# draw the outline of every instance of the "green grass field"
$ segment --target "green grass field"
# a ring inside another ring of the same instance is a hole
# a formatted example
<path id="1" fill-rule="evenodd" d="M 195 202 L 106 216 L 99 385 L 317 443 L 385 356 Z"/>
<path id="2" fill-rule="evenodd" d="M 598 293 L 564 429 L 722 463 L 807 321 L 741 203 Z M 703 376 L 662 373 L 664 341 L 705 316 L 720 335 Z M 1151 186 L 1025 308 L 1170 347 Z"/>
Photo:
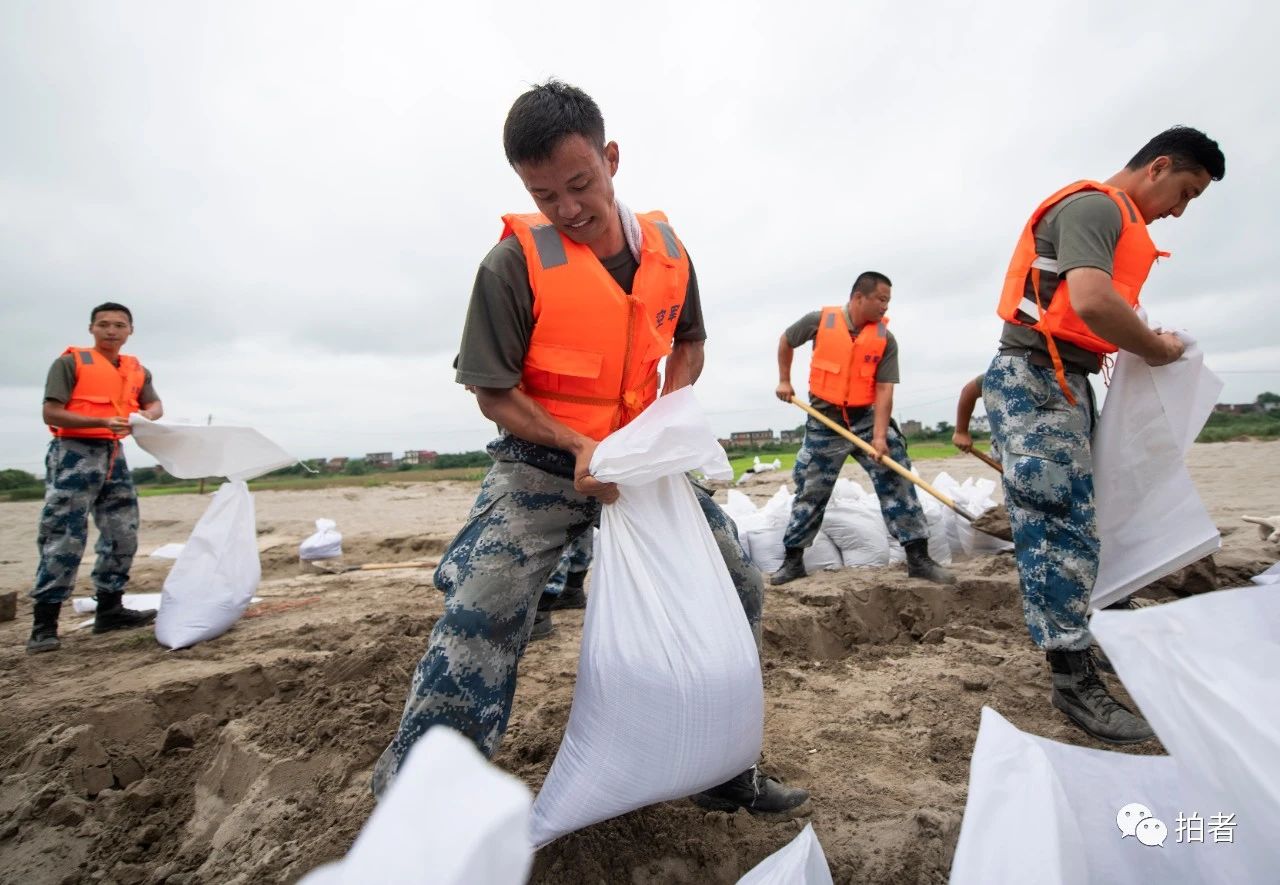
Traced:
<path id="1" fill-rule="evenodd" d="M 917 442 L 908 444 L 909 454 L 914 463 L 950 457 L 961 453 L 950 444 L 941 442 Z M 783 463 L 777 475 L 789 477 L 795 462 L 796 453 L 778 453 L 758 456 L 763 463 L 770 463 L 777 459 Z M 749 455 L 731 459 L 730 463 L 734 471 L 735 480 L 754 464 L 754 455 Z M 989 444 L 983 440 L 977 446 L 984 452 L 989 452 Z"/>

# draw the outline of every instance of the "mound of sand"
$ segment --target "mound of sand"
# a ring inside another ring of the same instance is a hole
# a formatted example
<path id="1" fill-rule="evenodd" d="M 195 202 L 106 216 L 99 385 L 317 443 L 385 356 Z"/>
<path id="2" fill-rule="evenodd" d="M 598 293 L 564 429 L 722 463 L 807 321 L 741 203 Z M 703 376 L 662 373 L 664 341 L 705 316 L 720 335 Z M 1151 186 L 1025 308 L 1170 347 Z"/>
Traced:
<path id="1" fill-rule="evenodd" d="M 256 495 L 264 574 L 259 603 L 226 635 L 188 650 L 165 652 L 147 632 L 95 636 L 64 615 L 64 648 L 54 655 L 24 655 L 31 603 L 21 597 L 17 621 L 0 625 L 0 693 L 5 725 L 0 737 L 0 881 L 31 883 L 261 883 L 289 881 L 344 852 L 373 806 L 367 785 L 372 764 L 394 732 L 411 674 L 442 603 L 425 569 L 320 575 L 296 562 L 297 545 L 321 515 L 338 521 L 348 562 L 405 561 L 439 555 L 468 511 L 476 484 L 445 482 L 353 490 L 263 493 Z M 1096 746 L 1048 706 L 1044 662 L 1025 635 L 1012 558 L 1002 554 L 957 564 L 961 582 L 950 590 L 907 578 L 902 567 L 826 572 L 768 592 L 763 632 L 767 714 L 764 764 L 770 772 L 813 791 L 812 819 L 837 882 L 945 882 L 958 831 L 980 706 L 991 705 L 1022 729 L 1066 742 Z M 652 807 L 571 835 L 538 853 L 533 882 L 732 882 L 795 835 L 805 821 L 773 822 L 701 810 L 681 800 Z M 1158 598 L 1238 585 L 1278 557 L 1238 515 L 1277 510 L 1267 492 L 1280 487 L 1275 442 L 1196 446 L 1191 471 L 1224 535 L 1224 552 L 1144 592 Z M 557 613 L 555 635 L 531 646 L 523 662 L 511 726 L 496 762 L 537 789 L 558 747 L 571 702 L 583 613 Z M 7 557 L 0 565 L 0 590 L 26 590 L 33 570 L 37 502 L 0 505 Z M 179 496 L 142 499 L 142 550 L 184 539 L 207 500 Z M 156 593 L 170 564 L 139 557 L 132 590 Z M 960 458 L 924 465 L 963 478 L 987 470 L 975 461 Z M 743 489 L 763 501 L 785 476 Z M 853 465 L 846 475 L 867 481 Z"/>

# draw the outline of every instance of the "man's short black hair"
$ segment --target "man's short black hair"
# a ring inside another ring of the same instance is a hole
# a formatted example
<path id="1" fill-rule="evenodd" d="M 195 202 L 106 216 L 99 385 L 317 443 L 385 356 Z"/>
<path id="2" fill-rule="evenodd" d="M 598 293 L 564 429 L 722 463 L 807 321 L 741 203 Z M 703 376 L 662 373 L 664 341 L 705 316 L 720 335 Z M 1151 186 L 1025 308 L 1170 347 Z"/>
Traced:
<path id="1" fill-rule="evenodd" d="M 882 284 L 892 287 L 890 279 L 883 274 L 875 271 L 864 271 L 856 278 L 851 291 L 851 298 L 858 294 L 867 295 L 872 293 Z"/>
<path id="2" fill-rule="evenodd" d="M 91 312 L 91 324 L 96 321 L 97 315 L 102 312 L 115 311 L 124 313 L 128 318 L 130 326 L 132 323 L 132 315 L 130 309 L 121 304 L 113 302 L 105 302 L 93 308 Z"/>
<path id="3" fill-rule="evenodd" d="M 544 84 L 536 86 L 517 98 L 507 116 L 504 127 L 503 140 L 506 157 L 512 165 L 529 162 L 538 163 L 548 159 L 559 142 L 567 136 L 579 135 L 602 151 L 605 143 L 605 127 L 600 109 L 591 97 L 578 88 L 552 78 Z"/>
<path id="4" fill-rule="evenodd" d="M 1147 165 L 1160 156 L 1169 156 L 1173 162 L 1173 170 L 1202 169 L 1207 171 L 1213 181 L 1221 181 L 1225 174 L 1225 158 L 1217 142 L 1195 128 L 1179 125 L 1166 130 L 1153 138 L 1128 162 L 1126 169 L 1137 170 Z"/>

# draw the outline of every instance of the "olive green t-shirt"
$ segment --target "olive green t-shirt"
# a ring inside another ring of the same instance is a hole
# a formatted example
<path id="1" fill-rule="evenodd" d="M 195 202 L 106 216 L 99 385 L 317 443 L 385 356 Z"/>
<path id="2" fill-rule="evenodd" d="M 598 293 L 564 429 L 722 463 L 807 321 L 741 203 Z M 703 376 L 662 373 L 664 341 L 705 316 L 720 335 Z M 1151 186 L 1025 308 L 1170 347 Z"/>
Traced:
<path id="1" fill-rule="evenodd" d="M 785 336 L 788 344 L 793 348 L 798 348 L 809 342 L 814 341 L 819 327 L 822 311 L 818 310 L 806 314 L 786 329 Z M 875 382 L 896 384 L 900 382 L 898 348 L 894 334 L 890 330 L 887 334 L 885 350 L 876 371 Z M 844 410 L 839 407 L 811 394 L 810 401 L 813 406 L 835 420 L 842 420 Z M 856 338 L 857 332 L 852 329 L 852 322 L 846 306 L 842 310 L 851 338 Z"/>
<path id="2" fill-rule="evenodd" d="M 524 360 L 533 329 L 533 296 L 523 249 L 517 237 L 509 236 L 493 247 L 481 263 L 474 283 L 456 365 L 456 381 L 461 384 L 503 389 L 516 387 L 522 377 Z M 706 338 L 696 275 L 691 261 L 688 284 L 674 335 L 675 341 L 700 341 Z M 620 252 L 600 262 L 624 291 L 630 294 L 639 265 L 627 247 Z"/>
<path id="3" fill-rule="evenodd" d="M 70 401 L 76 378 L 75 357 L 71 354 L 63 354 L 52 364 L 47 375 L 44 396 L 44 401 L 53 401 L 63 405 Z M 144 366 L 145 381 L 139 396 L 139 404 L 144 405 L 160 400 L 152 385 L 152 375 Z"/>
<path id="4" fill-rule="evenodd" d="M 1097 268 L 1109 274 L 1113 273 L 1114 255 L 1123 225 L 1119 208 L 1108 194 L 1094 191 L 1071 194 L 1049 209 L 1038 223 L 1034 231 L 1036 254 L 1057 261 L 1057 273 L 1041 271 L 1041 303 L 1047 309 L 1059 284 L 1069 270 L 1081 267 Z M 1026 348 L 1049 354 L 1042 334 L 1025 326 L 1005 322 L 1000 340 L 1000 347 Z M 1090 373 L 1099 372 L 1101 365 L 1101 356 L 1055 337 L 1063 364 Z M 1025 296 L 1035 303 L 1035 294 L 1028 280 Z"/>

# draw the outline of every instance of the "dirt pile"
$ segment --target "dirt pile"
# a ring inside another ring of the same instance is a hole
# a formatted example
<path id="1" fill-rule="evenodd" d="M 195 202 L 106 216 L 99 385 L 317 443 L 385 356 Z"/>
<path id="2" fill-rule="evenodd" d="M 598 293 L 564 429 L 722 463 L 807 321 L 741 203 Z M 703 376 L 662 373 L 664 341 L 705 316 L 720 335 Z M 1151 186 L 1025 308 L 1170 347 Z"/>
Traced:
<path id="1" fill-rule="evenodd" d="M 469 508 L 476 486 L 458 483 L 446 487 L 371 489 L 348 501 L 346 489 L 311 498 L 292 492 L 257 496 L 264 568 L 261 601 L 225 636 L 177 653 L 159 648 L 149 633 L 93 635 L 63 616 L 63 650 L 46 656 L 23 654 L 31 603 L 20 597 L 17 622 L 0 623 L 0 881 L 30 883 L 284 883 L 345 852 L 374 805 L 367 787 L 372 764 L 394 733 L 411 675 L 443 603 L 424 569 L 320 575 L 296 562 L 296 547 L 321 514 L 338 519 L 348 563 L 437 557 Z M 767 593 L 764 624 L 764 673 L 767 707 L 764 765 L 769 772 L 812 790 L 812 821 L 839 883 L 945 883 L 960 824 L 980 707 L 989 704 L 1020 728 L 1061 741 L 1098 747 L 1049 709 L 1044 661 L 1025 636 L 1012 558 L 1001 554 L 960 563 L 955 589 L 908 579 L 902 567 L 825 572 Z M 791 839 L 803 824 L 704 812 L 685 800 L 654 806 L 570 835 L 538 853 L 533 882 L 730 882 Z M 495 762 L 537 790 L 550 766 L 569 716 L 583 613 L 556 612 L 554 636 L 531 645 L 525 656 L 510 729 Z M 1262 512 L 1268 504 L 1257 491 L 1215 514 L 1226 535 L 1223 553 L 1166 581 L 1158 596 L 1239 584 L 1277 558 L 1251 530 L 1237 531 L 1234 510 Z M 201 511 L 199 500 L 144 499 L 144 549 L 180 539 Z M 27 531 L 21 541 L 34 549 L 35 508 L 0 507 L 0 528 Z M 139 558 L 133 590 L 158 592 L 169 564 Z M 749 493 L 766 499 L 777 485 L 761 485 Z M 1262 451 L 1246 472 L 1271 463 Z M 20 562 L 27 581 L 34 556 Z M 963 479 L 963 462 L 945 468 Z"/>

